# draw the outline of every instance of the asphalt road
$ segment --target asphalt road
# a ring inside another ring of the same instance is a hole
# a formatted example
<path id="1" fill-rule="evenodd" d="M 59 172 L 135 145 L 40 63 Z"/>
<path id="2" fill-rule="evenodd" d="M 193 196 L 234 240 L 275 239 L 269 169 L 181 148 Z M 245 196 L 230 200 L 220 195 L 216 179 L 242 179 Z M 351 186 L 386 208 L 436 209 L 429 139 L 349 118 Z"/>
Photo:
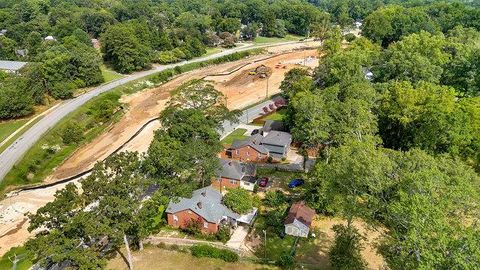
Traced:
<path id="1" fill-rule="evenodd" d="M 111 90 L 116 87 L 158 72 L 167 69 L 192 63 L 205 61 L 217 58 L 237 52 L 243 51 L 256 48 L 260 48 L 297 43 L 296 40 L 292 42 L 288 42 L 273 44 L 268 44 L 252 46 L 244 46 L 227 50 L 207 56 L 174 64 L 162 66 L 157 66 L 150 70 L 139 72 L 109 83 L 99 86 L 84 94 L 75 98 L 64 102 L 54 110 L 47 114 L 7 148 L 7 149 L 0 154 L 0 183 L 11 169 L 23 156 L 47 131 L 58 123 L 61 119 L 81 106 L 94 97 L 100 94 Z"/>

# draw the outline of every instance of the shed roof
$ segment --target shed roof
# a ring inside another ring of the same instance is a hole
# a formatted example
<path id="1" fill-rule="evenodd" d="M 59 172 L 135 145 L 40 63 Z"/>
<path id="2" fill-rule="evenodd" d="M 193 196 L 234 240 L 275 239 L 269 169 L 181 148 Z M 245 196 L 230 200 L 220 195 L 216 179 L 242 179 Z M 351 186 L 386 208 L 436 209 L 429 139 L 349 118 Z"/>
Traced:
<path id="1" fill-rule="evenodd" d="M 302 201 L 293 204 L 290 209 L 286 219 L 285 220 L 284 224 L 298 224 L 298 221 L 308 227 L 310 227 L 311 224 L 314 216 L 315 216 L 315 211 L 304 204 L 306 203 Z"/>
<path id="2" fill-rule="evenodd" d="M 24 67 L 27 63 L 28 62 L 12 61 L 8 61 L 0 60 L 0 70 L 18 71 L 19 70 Z"/>

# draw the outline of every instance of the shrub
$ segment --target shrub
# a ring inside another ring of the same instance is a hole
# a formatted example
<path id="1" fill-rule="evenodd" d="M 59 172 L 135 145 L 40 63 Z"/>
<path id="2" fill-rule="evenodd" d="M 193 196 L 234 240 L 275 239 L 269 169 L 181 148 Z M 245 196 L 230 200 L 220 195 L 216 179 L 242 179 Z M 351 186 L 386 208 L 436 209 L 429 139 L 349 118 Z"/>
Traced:
<path id="1" fill-rule="evenodd" d="M 344 34 L 344 38 L 347 42 L 351 42 L 355 40 L 356 38 L 356 37 L 353 33 L 349 33 L 345 35 Z"/>
<path id="2" fill-rule="evenodd" d="M 229 250 L 216 248 L 208 245 L 195 245 L 190 248 L 191 252 L 192 255 L 196 257 L 204 257 L 215 258 L 223 260 L 227 262 L 236 262 L 240 259 L 239 258 L 238 254 L 234 252 Z"/>
<path id="3" fill-rule="evenodd" d="M 83 135 L 84 131 L 82 127 L 78 124 L 74 122 L 69 122 L 65 128 L 63 130 L 61 135 L 63 143 L 67 145 L 73 144 L 77 144 L 83 140 Z"/>
<path id="4" fill-rule="evenodd" d="M 282 191 L 276 190 L 278 191 L 269 191 L 266 193 L 265 200 L 265 205 L 272 207 L 278 207 L 282 205 L 286 202 L 286 197 Z"/>
<path id="5" fill-rule="evenodd" d="M 252 197 L 247 190 L 240 188 L 236 188 L 234 189 L 230 189 L 226 195 L 224 197 L 224 204 L 232 210 L 240 214 L 245 214 L 249 212 L 253 208 Z"/>
<path id="6" fill-rule="evenodd" d="M 295 263 L 293 256 L 287 253 L 284 253 L 279 259 L 276 264 L 283 269 L 294 269 Z"/>
<path id="7" fill-rule="evenodd" d="M 187 224 L 187 226 L 181 230 L 188 234 L 194 235 L 198 235 L 201 234 L 201 230 L 202 226 L 198 220 L 191 219 Z"/>
<path id="8" fill-rule="evenodd" d="M 231 233 L 230 228 L 229 226 L 221 226 L 219 230 L 216 235 L 216 239 L 224 243 L 226 243 L 230 238 Z"/>
<path id="9" fill-rule="evenodd" d="M 179 61 L 181 60 L 177 57 L 175 55 L 173 51 L 163 51 L 158 53 L 157 62 L 161 64 L 167 64 L 174 63 Z"/>

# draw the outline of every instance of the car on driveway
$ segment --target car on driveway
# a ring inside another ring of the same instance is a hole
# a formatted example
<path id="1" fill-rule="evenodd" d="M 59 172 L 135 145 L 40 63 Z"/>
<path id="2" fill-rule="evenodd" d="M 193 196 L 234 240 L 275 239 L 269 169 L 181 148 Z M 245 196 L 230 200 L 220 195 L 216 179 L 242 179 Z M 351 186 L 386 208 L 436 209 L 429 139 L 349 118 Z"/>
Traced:
<path id="1" fill-rule="evenodd" d="M 259 183 L 259 186 L 262 187 L 266 187 L 268 185 L 269 179 L 268 177 L 265 177 L 261 178 L 261 179 Z"/>
<path id="2" fill-rule="evenodd" d="M 294 179 L 290 181 L 288 185 L 289 188 L 295 188 L 303 185 L 304 184 L 304 180 L 302 179 Z"/>

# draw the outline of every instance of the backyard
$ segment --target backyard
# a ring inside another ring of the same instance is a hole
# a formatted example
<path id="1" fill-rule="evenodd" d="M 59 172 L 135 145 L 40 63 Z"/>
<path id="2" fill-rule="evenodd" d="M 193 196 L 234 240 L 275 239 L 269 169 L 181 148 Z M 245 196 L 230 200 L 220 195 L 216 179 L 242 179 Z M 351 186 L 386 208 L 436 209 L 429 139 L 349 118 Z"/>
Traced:
<path id="1" fill-rule="evenodd" d="M 238 140 L 242 140 L 247 138 L 249 137 L 245 135 L 245 132 L 248 130 L 241 128 L 239 128 L 235 130 L 223 139 L 221 142 L 224 145 L 231 145 L 234 141 Z"/>

